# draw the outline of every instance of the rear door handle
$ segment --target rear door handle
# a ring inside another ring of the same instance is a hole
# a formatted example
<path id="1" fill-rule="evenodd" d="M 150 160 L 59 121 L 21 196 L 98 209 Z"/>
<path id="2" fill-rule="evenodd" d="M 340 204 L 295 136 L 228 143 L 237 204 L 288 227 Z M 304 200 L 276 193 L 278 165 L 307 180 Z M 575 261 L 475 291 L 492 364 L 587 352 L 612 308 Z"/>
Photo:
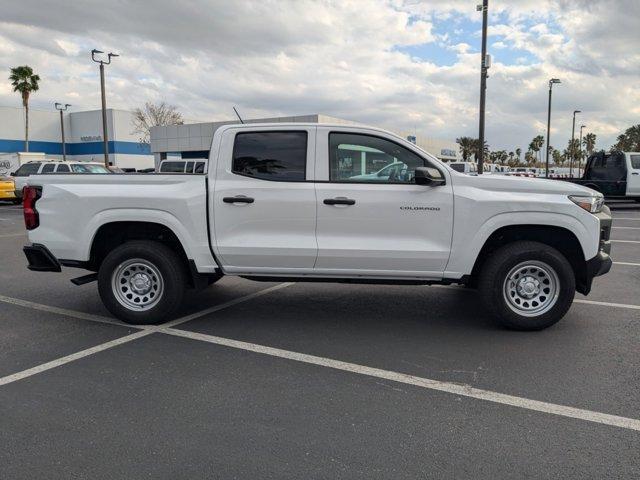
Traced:
<path id="1" fill-rule="evenodd" d="M 235 196 L 233 197 L 224 197 L 223 200 L 224 203 L 248 203 L 246 204 L 254 203 L 254 198 L 243 196 Z"/>
<path id="2" fill-rule="evenodd" d="M 357 202 L 353 199 L 350 199 L 345 197 L 336 197 L 338 198 L 324 199 L 323 203 L 327 205 L 353 205 Z"/>
<path id="3" fill-rule="evenodd" d="M 639 175 L 639 173 L 637 172 L 632 172 L 632 175 Z"/>

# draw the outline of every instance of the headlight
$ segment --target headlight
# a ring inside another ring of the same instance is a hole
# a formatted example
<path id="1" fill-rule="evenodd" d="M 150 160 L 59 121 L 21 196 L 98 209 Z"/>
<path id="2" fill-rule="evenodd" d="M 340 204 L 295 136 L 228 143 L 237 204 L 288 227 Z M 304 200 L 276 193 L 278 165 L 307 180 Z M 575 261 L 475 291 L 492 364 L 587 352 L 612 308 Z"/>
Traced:
<path id="1" fill-rule="evenodd" d="M 573 195 L 568 197 L 571 201 L 580 207 L 587 211 L 591 213 L 598 213 L 601 211 L 604 204 L 604 198 L 602 195 L 594 196 L 585 196 Z"/>

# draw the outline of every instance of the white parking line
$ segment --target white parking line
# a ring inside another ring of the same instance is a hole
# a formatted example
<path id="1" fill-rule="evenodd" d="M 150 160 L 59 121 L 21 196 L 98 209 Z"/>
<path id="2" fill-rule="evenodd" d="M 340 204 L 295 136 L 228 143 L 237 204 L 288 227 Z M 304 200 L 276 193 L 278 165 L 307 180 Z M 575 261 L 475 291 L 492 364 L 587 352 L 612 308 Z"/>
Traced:
<path id="1" fill-rule="evenodd" d="M 0 302 L 47 312 L 84 320 L 89 320 L 93 322 L 105 323 L 124 326 L 139 329 L 143 327 L 129 325 L 112 318 L 61 308 L 42 304 L 7 296 L 0 295 Z"/>
<path id="2" fill-rule="evenodd" d="M 17 236 L 26 236 L 26 233 L 19 233 L 15 234 L 6 234 L 0 235 L 0 238 L 19 237 Z"/>
<path id="3" fill-rule="evenodd" d="M 611 228 L 615 229 L 638 230 L 640 230 L 640 227 L 630 227 L 618 226 L 614 226 Z"/>
<path id="4" fill-rule="evenodd" d="M 294 284 L 289 282 L 276 285 L 213 307 L 182 317 L 161 326 L 127 326 L 140 329 L 139 331 L 61 358 L 39 365 L 35 367 L 0 378 L 0 386 L 8 384 L 57 367 L 94 354 L 160 331 L 170 326 L 174 326 L 208 314 L 252 299 Z M 107 318 L 48 306 L 4 296 L 0 296 L 0 301 L 29 308 L 67 315 L 77 318 L 104 323 L 117 323 Z"/>
<path id="5" fill-rule="evenodd" d="M 620 240 L 612 239 L 609 241 L 619 243 L 627 243 L 640 244 L 640 241 L 630 240 Z"/>
<path id="6" fill-rule="evenodd" d="M 636 221 L 640 221 L 640 217 L 613 217 L 614 220 L 625 220 Z"/>
<path id="7" fill-rule="evenodd" d="M 151 330 L 143 330 L 124 336 L 114 340 L 75 353 L 37 366 L 23 371 L 0 378 L 0 386 L 8 384 L 43 372 L 77 360 L 94 354 L 129 342 L 148 335 L 155 332 Z"/>
<path id="8" fill-rule="evenodd" d="M 627 429 L 640 431 L 640 420 L 535 400 L 472 387 L 468 385 L 430 379 L 317 356 L 214 336 L 170 328 L 164 328 L 159 331 L 167 334 L 276 357 L 382 379 L 462 396 L 544 413 L 556 415 Z"/>
<path id="9" fill-rule="evenodd" d="M 636 266 L 640 266 L 640 263 L 622 262 L 613 262 L 614 265 L 619 265 Z"/>
<path id="10" fill-rule="evenodd" d="M 574 303 L 578 303 L 585 304 L 602 306 L 620 308 L 631 309 L 636 310 L 640 310 L 640 305 L 627 304 L 615 303 L 596 301 L 583 299 L 574 299 Z"/>

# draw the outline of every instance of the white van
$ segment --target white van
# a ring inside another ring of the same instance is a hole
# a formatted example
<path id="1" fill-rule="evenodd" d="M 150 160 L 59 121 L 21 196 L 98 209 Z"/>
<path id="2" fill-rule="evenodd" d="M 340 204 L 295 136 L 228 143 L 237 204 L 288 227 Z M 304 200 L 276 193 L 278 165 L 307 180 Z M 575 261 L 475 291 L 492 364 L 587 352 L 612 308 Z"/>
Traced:
<path id="1" fill-rule="evenodd" d="M 447 164 L 454 170 L 458 172 L 473 175 L 477 175 L 478 171 L 476 162 L 451 162 Z"/>
<path id="2" fill-rule="evenodd" d="M 102 163 L 88 162 L 80 162 L 48 161 L 31 161 L 26 163 L 19 167 L 16 171 L 11 173 L 15 183 L 15 194 L 17 198 L 22 198 L 22 189 L 27 184 L 29 176 L 37 174 L 66 173 L 88 173 L 99 174 L 112 173 Z"/>
<path id="3" fill-rule="evenodd" d="M 205 172 L 205 168 L 206 162 L 202 160 L 162 160 L 158 172 L 163 173 L 201 174 Z"/>

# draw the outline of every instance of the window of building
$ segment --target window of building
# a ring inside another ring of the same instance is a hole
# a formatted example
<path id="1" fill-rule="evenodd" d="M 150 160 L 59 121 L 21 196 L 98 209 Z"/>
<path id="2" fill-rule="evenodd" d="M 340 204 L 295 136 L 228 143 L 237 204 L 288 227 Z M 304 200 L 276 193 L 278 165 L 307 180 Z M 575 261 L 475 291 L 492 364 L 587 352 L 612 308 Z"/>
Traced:
<path id="1" fill-rule="evenodd" d="M 232 171 L 237 174 L 272 181 L 304 181 L 306 177 L 307 131 L 267 131 L 265 132 L 250 132 L 237 134 L 234 142 Z"/>
<path id="2" fill-rule="evenodd" d="M 27 163 L 23 165 L 16 171 L 15 176 L 19 177 L 28 176 L 37 172 L 41 164 L 39 163 Z"/>
<path id="3" fill-rule="evenodd" d="M 54 172 L 54 170 L 56 165 L 52 163 L 48 163 L 44 165 L 40 173 L 45 174 Z"/>
<path id="4" fill-rule="evenodd" d="M 343 133 L 330 133 L 329 141 L 330 180 L 334 182 L 381 183 L 415 183 L 414 178 L 415 169 L 426 165 L 425 160 L 413 152 L 392 141 L 379 137 L 361 134 Z"/>

